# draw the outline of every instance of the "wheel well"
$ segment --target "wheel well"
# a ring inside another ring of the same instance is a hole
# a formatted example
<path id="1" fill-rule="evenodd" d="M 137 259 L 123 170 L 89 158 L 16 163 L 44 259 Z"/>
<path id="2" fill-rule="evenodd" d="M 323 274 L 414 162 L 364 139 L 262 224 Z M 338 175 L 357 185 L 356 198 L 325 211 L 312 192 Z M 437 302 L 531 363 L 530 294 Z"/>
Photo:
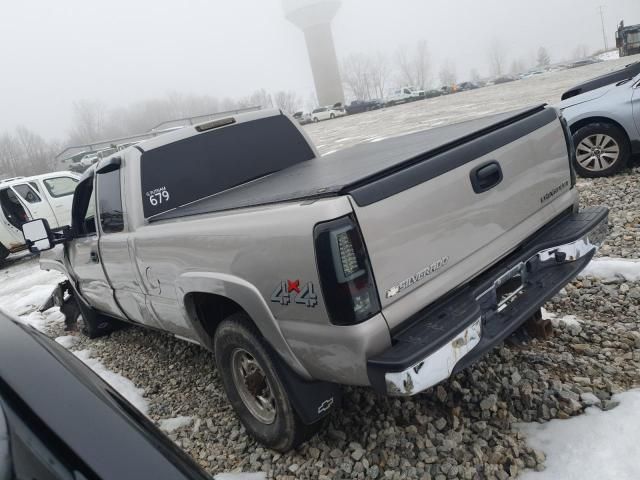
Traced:
<path id="1" fill-rule="evenodd" d="M 623 126 L 619 123 L 609 118 L 605 117 L 589 117 L 581 120 L 570 126 L 571 134 L 573 135 L 581 128 L 587 125 L 597 123 L 602 123 L 609 124 L 615 126 L 621 130 L 624 134 L 627 140 L 627 143 L 629 143 L 629 136 L 627 132 Z"/>
<path id="2" fill-rule="evenodd" d="M 226 297 L 215 294 L 202 292 L 188 293 L 184 301 L 185 307 L 190 317 L 194 323 L 198 324 L 203 328 L 209 339 L 213 339 L 216 330 L 219 324 L 226 318 L 232 314 L 244 310 L 238 303 Z"/>

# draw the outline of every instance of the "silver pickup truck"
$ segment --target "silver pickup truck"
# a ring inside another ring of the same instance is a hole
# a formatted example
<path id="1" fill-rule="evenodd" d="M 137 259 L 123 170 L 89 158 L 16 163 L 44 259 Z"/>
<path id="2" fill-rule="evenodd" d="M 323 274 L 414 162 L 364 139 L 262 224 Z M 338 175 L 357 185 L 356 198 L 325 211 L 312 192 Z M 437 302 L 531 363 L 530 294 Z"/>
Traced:
<path id="1" fill-rule="evenodd" d="M 164 331 L 214 351 L 220 379 L 231 404 L 248 431 L 263 444 L 282 452 L 302 442 L 320 426 L 320 419 L 341 402 L 341 385 L 370 386 L 384 395 L 413 395 L 435 385 L 474 362 L 517 329 L 587 265 L 607 233 L 607 208 L 579 209 L 571 159 L 574 154 L 569 131 L 556 109 L 540 106 L 357 146 L 321 158 L 294 120 L 278 111 L 260 111 L 187 127 L 131 147 L 97 163 L 83 175 L 75 191 L 71 227 L 53 230 L 43 221 L 28 222 L 23 229 L 32 251 L 53 250 L 41 256 L 42 268 L 59 270 L 69 278 L 54 295 L 68 316 L 76 305 L 90 337 L 108 332 L 122 321 Z"/>

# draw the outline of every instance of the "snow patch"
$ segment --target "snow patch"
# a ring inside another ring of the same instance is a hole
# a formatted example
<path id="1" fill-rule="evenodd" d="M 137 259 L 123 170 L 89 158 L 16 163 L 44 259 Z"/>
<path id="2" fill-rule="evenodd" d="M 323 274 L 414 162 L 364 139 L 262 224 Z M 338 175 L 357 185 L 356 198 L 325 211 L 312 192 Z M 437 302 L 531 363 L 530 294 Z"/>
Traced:
<path id="1" fill-rule="evenodd" d="M 177 416 L 179 417 L 164 419 L 160 420 L 159 424 L 159 428 L 165 432 L 170 433 L 180 428 L 190 425 L 193 420 L 193 417 L 187 416 Z"/>
<path id="2" fill-rule="evenodd" d="M 599 480 L 603 479 L 636 480 L 640 477 L 640 469 L 637 456 L 640 439 L 640 390 L 633 390 L 612 397 L 621 404 L 613 410 L 603 411 L 596 407 L 587 408 L 584 414 L 567 420 L 553 420 L 544 424 L 531 423 L 518 425 L 519 429 L 527 436 L 527 441 L 534 449 L 544 451 L 546 455 L 546 469 L 542 472 L 527 472 L 522 476 L 522 480 Z"/>
<path id="3" fill-rule="evenodd" d="M 589 275 L 608 281 L 622 279 L 626 281 L 640 281 L 640 260 L 623 259 L 603 257 L 591 261 L 581 274 L 582 277 Z"/>
<path id="4" fill-rule="evenodd" d="M 104 366 L 100 360 L 91 357 L 91 351 L 87 349 L 75 352 L 71 352 L 119 393 L 129 401 L 133 406 L 146 415 L 149 409 L 149 402 L 143 397 L 144 390 L 136 387 L 132 381 L 117 373 L 110 371 Z"/>
<path id="5" fill-rule="evenodd" d="M 557 314 L 550 312 L 543 308 L 542 309 L 542 318 L 546 320 L 550 320 L 554 327 L 562 326 L 567 327 L 572 327 L 581 326 L 582 320 L 573 315 L 567 315 L 560 317 L 557 316 Z"/>
<path id="6" fill-rule="evenodd" d="M 619 51 L 617 50 L 611 50 L 598 55 L 597 58 L 598 58 L 604 61 L 615 60 L 620 58 L 619 55 Z"/>
<path id="7" fill-rule="evenodd" d="M 78 341 L 79 340 L 77 337 L 73 336 L 63 336 L 55 338 L 55 341 L 67 349 L 71 349 Z"/>
<path id="8" fill-rule="evenodd" d="M 263 472 L 259 472 L 255 473 L 224 473 L 218 474 L 214 476 L 214 480 L 266 480 L 266 474 Z"/>

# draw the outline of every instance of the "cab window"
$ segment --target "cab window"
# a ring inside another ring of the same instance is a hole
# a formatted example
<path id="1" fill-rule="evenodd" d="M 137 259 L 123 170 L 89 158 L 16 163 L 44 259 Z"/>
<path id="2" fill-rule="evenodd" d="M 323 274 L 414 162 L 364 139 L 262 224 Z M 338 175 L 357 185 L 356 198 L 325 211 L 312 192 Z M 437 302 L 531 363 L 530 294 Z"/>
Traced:
<path id="1" fill-rule="evenodd" d="M 95 200 L 93 184 L 93 176 L 78 184 L 74 198 L 72 210 L 72 227 L 75 235 L 80 237 L 91 235 L 96 233 L 95 213 Z"/>
<path id="2" fill-rule="evenodd" d="M 46 179 L 42 181 L 51 197 L 58 198 L 71 195 L 74 193 L 76 187 L 78 182 L 76 179 L 69 177 L 56 177 L 52 178 Z"/>
<path id="3" fill-rule="evenodd" d="M 122 203 L 120 183 L 120 169 L 97 175 L 98 204 L 100 223 L 103 233 L 116 233 L 124 230 L 123 210 Z"/>
<path id="4" fill-rule="evenodd" d="M 31 204 L 37 203 L 41 201 L 39 195 L 35 192 L 33 188 L 27 184 L 20 184 L 13 187 L 16 192 L 27 202 Z"/>

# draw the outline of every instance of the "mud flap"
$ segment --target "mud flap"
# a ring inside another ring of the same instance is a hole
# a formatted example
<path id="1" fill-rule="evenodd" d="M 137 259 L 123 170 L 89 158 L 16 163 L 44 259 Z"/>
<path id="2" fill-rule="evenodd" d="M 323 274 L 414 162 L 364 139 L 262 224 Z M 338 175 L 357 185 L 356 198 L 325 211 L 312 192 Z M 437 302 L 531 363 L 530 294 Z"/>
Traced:
<path id="1" fill-rule="evenodd" d="M 278 357 L 278 361 L 274 362 L 280 379 L 287 392 L 290 402 L 303 423 L 310 425 L 316 423 L 327 415 L 332 409 L 340 407 L 342 402 L 342 390 L 340 385 L 332 383 L 320 381 L 307 381 L 303 379 L 292 370 Z"/>
<path id="2" fill-rule="evenodd" d="M 65 317 L 65 330 L 76 330 L 79 316 L 82 315 L 84 325 L 83 332 L 90 338 L 97 338 L 108 334 L 123 327 L 125 324 L 118 320 L 97 312 L 88 305 L 77 293 L 70 281 L 66 280 L 58 285 L 39 310 L 42 312 L 57 305 Z"/>

